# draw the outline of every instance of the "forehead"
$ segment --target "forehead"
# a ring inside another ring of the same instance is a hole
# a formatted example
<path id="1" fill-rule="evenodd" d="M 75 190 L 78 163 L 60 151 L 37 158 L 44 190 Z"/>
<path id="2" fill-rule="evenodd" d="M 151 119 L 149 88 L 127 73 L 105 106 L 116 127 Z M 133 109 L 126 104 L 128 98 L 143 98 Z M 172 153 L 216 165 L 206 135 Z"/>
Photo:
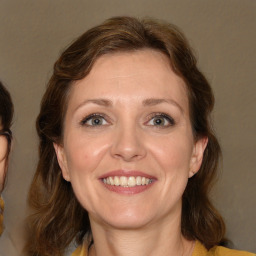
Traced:
<path id="1" fill-rule="evenodd" d="M 70 103 L 80 101 L 84 98 L 92 98 L 105 96 L 109 98 L 113 96 L 129 100 L 143 98 L 150 98 L 155 97 L 160 98 L 169 96 L 178 100 L 184 105 L 188 104 L 186 84 L 183 79 L 173 72 L 169 59 L 164 54 L 155 50 L 146 49 L 132 52 L 122 52 L 107 54 L 98 58 L 94 64 L 90 73 L 86 77 L 81 80 L 74 82 L 70 92 Z"/>

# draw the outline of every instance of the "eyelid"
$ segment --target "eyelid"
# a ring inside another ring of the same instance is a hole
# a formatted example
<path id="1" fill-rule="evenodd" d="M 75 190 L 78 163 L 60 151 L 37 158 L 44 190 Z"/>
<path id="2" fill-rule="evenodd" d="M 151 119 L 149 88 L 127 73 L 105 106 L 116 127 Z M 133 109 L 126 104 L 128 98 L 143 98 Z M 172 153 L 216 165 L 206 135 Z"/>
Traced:
<path id="1" fill-rule="evenodd" d="M 154 112 L 156 113 L 152 113 L 145 118 L 147 119 L 146 122 L 143 124 L 150 126 L 154 126 L 152 125 L 148 125 L 149 122 L 154 118 L 155 118 L 159 117 L 164 118 L 168 121 L 169 125 L 162 126 L 162 128 L 171 127 L 169 126 L 174 126 L 176 123 L 174 119 L 168 114 L 161 112 Z M 91 113 L 93 114 L 89 114 L 82 118 L 80 122 L 78 123 L 82 126 L 92 127 L 91 126 L 93 125 L 86 125 L 86 121 L 87 123 L 91 118 L 96 117 L 103 118 L 108 124 L 99 125 L 99 127 L 101 126 L 105 126 L 112 123 L 109 117 L 103 113 Z M 159 128 L 161 127 L 160 125 Z"/>
<path id="2" fill-rule="evenodd" d="M 87 115 L 84 117 L 82 119 L 79 123 L 80 123 L 80 125 L 89 127 L 92 125 L 86 125 L 86 121 L 87 123 L 91 118 L 96 117 L 102 118 L 108 123 L 110 123 L 110 120 L 105 114 L 101 113 L 94 113 Z"/>
<path id="3" fill-rule="evenodd" d="M 174 119 L 169 115 L 165 113 L 159 112 L 155 112 L 157 113 L 152 113 L 147 117 L 147 121 L 144 123 L 146 124 L 152 120 L 153 118 L 160 117 L 167 119 L 167 120 L 169 123 L 170 124 L 166 126 L 162 126 L 162 128 L 167 127 L 174 126 L 176 123 Z M 159 127 L 161 127 L 160 125 Z"/>

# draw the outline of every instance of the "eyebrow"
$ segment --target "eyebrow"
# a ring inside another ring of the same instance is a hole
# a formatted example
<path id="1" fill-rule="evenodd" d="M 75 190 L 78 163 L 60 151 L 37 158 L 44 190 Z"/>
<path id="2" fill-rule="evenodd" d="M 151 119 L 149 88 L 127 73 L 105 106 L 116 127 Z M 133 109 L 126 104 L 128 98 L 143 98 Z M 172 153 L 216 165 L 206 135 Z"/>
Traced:
<path id="1" fill-rule="evenodd" d="M 80 107 L 85 105 L 91 103 L 102 106 L 109 107 L 113 105 L 112 101 L 105 99 L 89 99 L 84 101 L 76 107 L 76 110 L 80 108 Z"/>
<path id="2" fill-rule="evenodd" d="M 179 108 L 179 110 L 183 113 L 184 111 L 182 107 L 174 100 L 173 99 L 157 98 L 148 98 L 150 99 L 145 99 L 142 104 L 144 105 L 142 106 L 153 106 L 164 103 L 171 104 Z"/>
<path id="3" fill-rule="evenodd" d="M 173 99 L 157 98 L 151 98 L 143 100 L 142 105 L 145 106 L 155 106 L 164 103 L 170 104 L 175 106 L 183 113 L 184 111 L 182 107 L 174 100 Z M 89 99 L 84 101 L 76 107 L 76 110 L 80 108 L 80 107 L 90 103 L 95 104 L 100 106 L 109 107 L 113 106 L 113 102 L 109 100 L 105 99 Z"/>

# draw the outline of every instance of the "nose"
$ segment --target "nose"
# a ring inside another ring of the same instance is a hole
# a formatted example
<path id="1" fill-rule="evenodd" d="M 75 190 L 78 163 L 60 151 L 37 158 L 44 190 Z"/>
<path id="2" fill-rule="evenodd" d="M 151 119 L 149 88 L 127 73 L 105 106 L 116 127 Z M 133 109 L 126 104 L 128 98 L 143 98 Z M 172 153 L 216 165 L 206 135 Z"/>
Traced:
<path id="1" fill-rule="evenodd" d="M 145 157 L 146 155 L 146 149 L 143 142 L 143 138 L 142 136 L 135 127 L 127 126 L 128 125 L 117 128 L 114 135 L 113 142 L 111 149 L 111 154 L 114 158 L 118 158 L 121 159 L 126 162 L 137 161 Z"/>

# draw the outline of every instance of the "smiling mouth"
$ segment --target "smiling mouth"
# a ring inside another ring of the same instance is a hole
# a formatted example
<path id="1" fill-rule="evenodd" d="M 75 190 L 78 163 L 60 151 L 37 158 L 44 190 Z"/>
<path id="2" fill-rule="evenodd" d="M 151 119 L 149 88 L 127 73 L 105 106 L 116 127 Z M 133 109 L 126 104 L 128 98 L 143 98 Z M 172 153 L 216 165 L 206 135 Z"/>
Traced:
<path id="1" fill-rule="evenodd" d="M 153 181 L 153 179 L 145 178 L 147 177 L 137 176 L 128 176 L 130 177 L 122 176 L 111 176 L 102 179 L 103 183 L 109 185 L 114 186 L 127 187 L 146 186 L 152 183 Z"/>

